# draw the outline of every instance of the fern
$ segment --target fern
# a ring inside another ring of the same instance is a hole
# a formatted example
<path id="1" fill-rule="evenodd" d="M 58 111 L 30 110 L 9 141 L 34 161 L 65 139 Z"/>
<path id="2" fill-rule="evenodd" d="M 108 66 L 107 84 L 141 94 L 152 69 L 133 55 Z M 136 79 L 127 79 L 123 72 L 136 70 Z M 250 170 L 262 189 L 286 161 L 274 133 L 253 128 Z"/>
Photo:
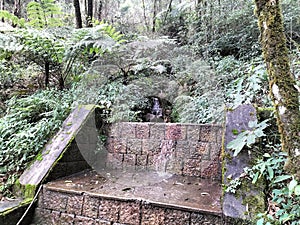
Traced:
<path id="1" fill-rule="evenodd" d="M 97 26 L 109 36 L 117 42 L 120 43 L 122 43 L 126 41 L 126 40 L 122 38 L 125 36 L 118 31 L 116 31 L 116 28 L 110 24 L 107 24 L 109 23 L 103 21 L 93 20 L 93 24 Z"/>
<path id="2" fill-rule="evenodd" d="M 5 10 L 0 10 L 0 20 L 4 20 L 12 22 L 10 23 L 16 26 L 23 27 L 25 26 L 25 20 L 26 19 L 22 18 L 21 19 L 9 12 Z"/>
<path id="3" fill-rule="evenodd" d="M 28 3 L 27 8 L 27 13 L 29 21 L 29 25 L 30 25 L 36 28 L 54 27 L 58 27 L 63 25 L 62 18 L 61 20 L 60 16 L 62 13 L 61 9 L 55 4 L 54 0 L 42 0 L 39 2 L 32 1 Z"/>

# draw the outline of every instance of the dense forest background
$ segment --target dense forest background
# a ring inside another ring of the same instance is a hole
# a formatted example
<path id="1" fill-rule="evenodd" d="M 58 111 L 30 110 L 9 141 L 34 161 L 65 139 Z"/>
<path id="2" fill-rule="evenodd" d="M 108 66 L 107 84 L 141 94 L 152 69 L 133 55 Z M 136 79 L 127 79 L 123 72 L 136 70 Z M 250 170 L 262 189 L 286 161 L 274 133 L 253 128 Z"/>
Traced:
<path id="1" fill-rule="evenodd" d="M 267 69 L 263 60 L 260 42 L 260 31 L 255 13 L 255 3 L 250 0 L 210 0 L 120 0 L 116 1 L 108 0 L 42 0 L 36 1 L 0 0 L 0 184 L 0 198 L 12 197 L 12 187 L 19 175 L 30 161 L 37 157 L 39 151 L 60 126 L 72 108 L 77 105 L 91 103 L 101 106 L 103 119 L 107 122 L 124 121 L 146 121 L 145 115 L 151 110 L 151 97 L 159 97 L 165 112 L 165 121 L 170 122 L 203 123 L 222 123 L 225 109 L 249 103 L 253 104 L 258 108 L 269 108 L 271 112 L 267 119 L 272 120 L 275 116 L 269 87 Z M 250 144 L 246 141 L 260 136 L 264 141 L 264 149 L 266 153 L 248 173 L 246 177 L 255 182 L 258 176 L 269 180 L 268 195 L 268 208 L 257 217 L 258 224 L 299 224 L 300 212 L 300 189 L 297 178 L 286 172 L 283 167 L 288 155 L 282 151 L 276 135 L 277 131 L 273 130 L 273 135 L 264 136 L 263 132 L 248 134 L 250 138 L 238 139 L 245 145 Z M 281 3 L 289 62 L 296 88 L 300 86 L 300 0 L 282 0 Z M 261 131 L 267 126 L 258 124 L 253 129 Z M 237 179 L 233 185 L 239 186 Z"/>

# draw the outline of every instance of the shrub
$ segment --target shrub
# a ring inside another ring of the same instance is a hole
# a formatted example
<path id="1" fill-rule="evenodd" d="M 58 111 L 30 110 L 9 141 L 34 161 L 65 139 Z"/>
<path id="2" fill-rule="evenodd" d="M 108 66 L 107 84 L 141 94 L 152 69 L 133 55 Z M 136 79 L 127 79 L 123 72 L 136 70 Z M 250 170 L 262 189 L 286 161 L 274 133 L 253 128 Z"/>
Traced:
<path id="1" fill-rule="evenodd" d="M 6 181 L 4 185 L 0 187 L 0 191 L 7 195 L 10 195 L 10 188 L 14 183 L 17 177 L 36 156 L 42 149 L 48 140 L 60 127 L 63 121 L 70 111 L 73 98 L 71 94 L 67 92 L 59 92 L 55 90 L 44 90 L 27 97 L 20 98 L 12 97 L 7 103 L 8 110 L 6 115 L 0 119 L 0 176 Z"/>

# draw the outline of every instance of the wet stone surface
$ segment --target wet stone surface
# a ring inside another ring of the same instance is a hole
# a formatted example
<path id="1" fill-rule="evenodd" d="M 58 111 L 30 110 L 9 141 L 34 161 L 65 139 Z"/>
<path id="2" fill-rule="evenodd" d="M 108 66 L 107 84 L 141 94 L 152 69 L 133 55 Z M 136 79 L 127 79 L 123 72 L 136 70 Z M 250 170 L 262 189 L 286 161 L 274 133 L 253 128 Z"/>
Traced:
<path id="1" fill-rule="evenodd" d="M 99 174 L 93 171 L 87 171 L 76 176 L 48 183 L 46 187 L 51 190 L 56 190 L 75 191 L 79 193 L 92 193 L 98 196 L 104 196 L 114 198 L 129 199 L 142 199 L 145 201 L 177 206 L 202 211 L 208 211 L 216 214 L 221 213 L 220 201 L 221 193 L 220 182 L 193 177 L 175 175 L 164 173 L 159 174 L 155 172 L 144 171 L 140 172 L 132 171 L 109 170 L 111 171 L 103 171 L 103 174 Z"/>
<path id="2" fill-rule="evenodd" d="M 42 192 L 39 197 L 40 199 L 34 220 L 39 222 L 39 218 L 43 218 L 43 224 L 58 224 L 62 221 L 68 225 L 70 221 L 76 224 L 141 224 L 145 225 L 150 224 L 156 225 L 161 224 L 221 224 L 221 215 L 222 213 L 220 204 L 221 188 L 219 181 L 161 173 L 145 171 L 133 171 L 107 170 L 99 174 L 93 171 L 85 171 L 81 174 L 52 182 L 45 185 Z M 36 222 L 32 224 L 40 224 Z M 45 214 L 47 218 L 45 221 Z"/>

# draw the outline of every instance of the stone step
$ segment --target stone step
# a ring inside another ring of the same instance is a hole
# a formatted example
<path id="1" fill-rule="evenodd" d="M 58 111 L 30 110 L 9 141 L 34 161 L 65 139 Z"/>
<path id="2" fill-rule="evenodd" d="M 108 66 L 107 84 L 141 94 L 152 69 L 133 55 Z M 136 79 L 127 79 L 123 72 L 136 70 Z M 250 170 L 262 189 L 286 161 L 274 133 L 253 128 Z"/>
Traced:
<path id="1" fill-rule="evenodd" d="M 79 174 L 48 183 L 44 185 L 39 197 L 38 205 L 36 209 L 33 224 L 62 224 L 87 225 L 92 224 L 96 225 L 109 224 L 118 225 L 122 224 L 143 225 L 184 224 L 188 225 L 205 224 L 222 224 L 222 213 L 220 200 L 221 196 L 221 187 L 220 182 L 201 178 L 146 171 L 126 171 L 106 170 L 99 174 L 93 171 L 85 171 Z"/>

